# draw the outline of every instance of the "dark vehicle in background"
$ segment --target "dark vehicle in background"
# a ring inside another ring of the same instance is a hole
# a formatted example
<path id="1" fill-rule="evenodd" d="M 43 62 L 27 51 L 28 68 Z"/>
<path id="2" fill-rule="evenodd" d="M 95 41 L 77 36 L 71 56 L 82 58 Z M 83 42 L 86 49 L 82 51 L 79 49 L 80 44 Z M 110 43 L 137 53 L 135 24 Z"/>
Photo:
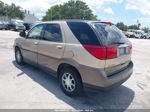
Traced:
<path id="1" fill-rule="evenodd" d="M 0 21 L 0 30 L 7 30 L 8 29 L 8 25 L 5 23 Z"/>
<path id="2" fill-rule="evenodd" d="M 8 29 L 11 30 L 17 31 L 21 30 L 25 30 L 25 26 L 23 25 L 23 21 L 19 20 L 15 20 L 13 21 L 9 24 L 8 25 Z"/>
<path id="3" fill-rule="evenodd" d="M 24 25 L 26 30 L 30 30 L 31 29 L 33 25 L 29 23 L 23 23 L 23 25 Z"/>
<path id="4" fill-rule="evenodd" d="M 13 24 L 9 24 L 7 25 L 8 29 L 8 30 L 12 30 L 16 28 L 17 27 Z"/>

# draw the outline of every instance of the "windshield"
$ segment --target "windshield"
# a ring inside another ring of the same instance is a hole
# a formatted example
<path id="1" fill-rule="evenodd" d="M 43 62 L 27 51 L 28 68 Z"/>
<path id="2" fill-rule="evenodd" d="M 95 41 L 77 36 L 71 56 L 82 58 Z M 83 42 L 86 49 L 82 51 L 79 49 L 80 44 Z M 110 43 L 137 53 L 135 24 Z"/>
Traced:
<path id="1" fill-rule="evenodd" d="M 21 25 L 22 27 L 23 23 L 24 22 L 16 22 L 15 21 L 16 25 Z"/>
<path id="2" fill-rule="evenodd" d="M 123 44 L 127 43 L 126 44 L 130 43 L 126 36 L 123 34 L 123 32 L 118 29 L 115 25 L 100 23 L 93 23 L 92 25 L 94 29 L 95 29 L 98 34 L 98 36 L 102 42 L 104 44 L 102 45 L 108 46 L 118 44 Z"/>

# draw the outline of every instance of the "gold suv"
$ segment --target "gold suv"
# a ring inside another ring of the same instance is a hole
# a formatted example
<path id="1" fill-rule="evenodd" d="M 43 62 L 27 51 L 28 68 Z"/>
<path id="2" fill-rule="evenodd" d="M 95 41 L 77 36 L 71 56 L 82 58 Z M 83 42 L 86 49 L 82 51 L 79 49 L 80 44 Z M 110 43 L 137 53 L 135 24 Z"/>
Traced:
<path id="1" fill-rule="evenodd" d="M 70 20 L 64 21 L 55 21 L 45 22 L 35 25 L 28 33 L 24 32 L 20 32 L 20 37 L 16 39 L 14 45 L 16 61 L 18 64 L 22 65 L 25 63 L 31 64 L 40 68 L 47 71 L 59 79 L 62 89 L 64 93 L 70 96 L 79 94 L 84 88 L 105 89 L 120 85 L 129 78 L 133 71 L 133 64 L 131 60 L 132 49 L 132 45 L 130 41 L 126 37 L 115 25 L 109 22 L 92 21 Z"/>

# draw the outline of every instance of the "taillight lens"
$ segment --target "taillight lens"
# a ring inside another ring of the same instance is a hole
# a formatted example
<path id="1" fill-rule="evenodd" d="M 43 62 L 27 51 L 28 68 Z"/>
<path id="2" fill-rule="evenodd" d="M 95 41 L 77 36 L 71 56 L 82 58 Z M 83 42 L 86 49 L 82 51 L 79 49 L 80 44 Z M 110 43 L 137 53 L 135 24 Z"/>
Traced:
<path id="1" fill-rule="evenodd" d="M 115 58 L 118 56 L 118 46 L 106 46 L 107 50 L 106 54 L 107 52 L 107 56 L 106 59 L 110 59 Z"/>
<path id="2" fill-rule="evenodd" d="M 91 54 L 97 58 L 103 60 L 109 59 L 116 58 L 118 54 L 118 46 L 95 46 L 87 45 L 83 45 L 84 48 Z"/>
<path id="3" fill-rule="evenodd" d="M 106 57 L 106 47 L 102 46 L 95 46 L 87 45 L 83 45 L 83 46 L 88 52 L 94 56 L 99 59 L 105 59 Z"/>

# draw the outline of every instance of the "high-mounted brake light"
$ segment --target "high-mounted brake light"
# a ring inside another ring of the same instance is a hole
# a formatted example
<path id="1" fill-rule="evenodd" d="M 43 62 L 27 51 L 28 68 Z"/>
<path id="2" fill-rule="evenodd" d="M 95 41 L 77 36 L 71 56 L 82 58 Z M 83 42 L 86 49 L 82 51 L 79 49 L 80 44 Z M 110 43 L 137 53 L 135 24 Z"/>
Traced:
<path id="1" fill-rule="evenodd" d="M 114 23 L 108 22 L 100 22 L 102 23 L 112 25 Z"/>
<path id="2" fill-rule="evenodd" d="M 84 48 L 91 54 L 97 58 L 103 60 L 115 58 L 117 58 L 118 54 L 118 46 L 95 46 L 87 45 L 83 45 Z"/>

